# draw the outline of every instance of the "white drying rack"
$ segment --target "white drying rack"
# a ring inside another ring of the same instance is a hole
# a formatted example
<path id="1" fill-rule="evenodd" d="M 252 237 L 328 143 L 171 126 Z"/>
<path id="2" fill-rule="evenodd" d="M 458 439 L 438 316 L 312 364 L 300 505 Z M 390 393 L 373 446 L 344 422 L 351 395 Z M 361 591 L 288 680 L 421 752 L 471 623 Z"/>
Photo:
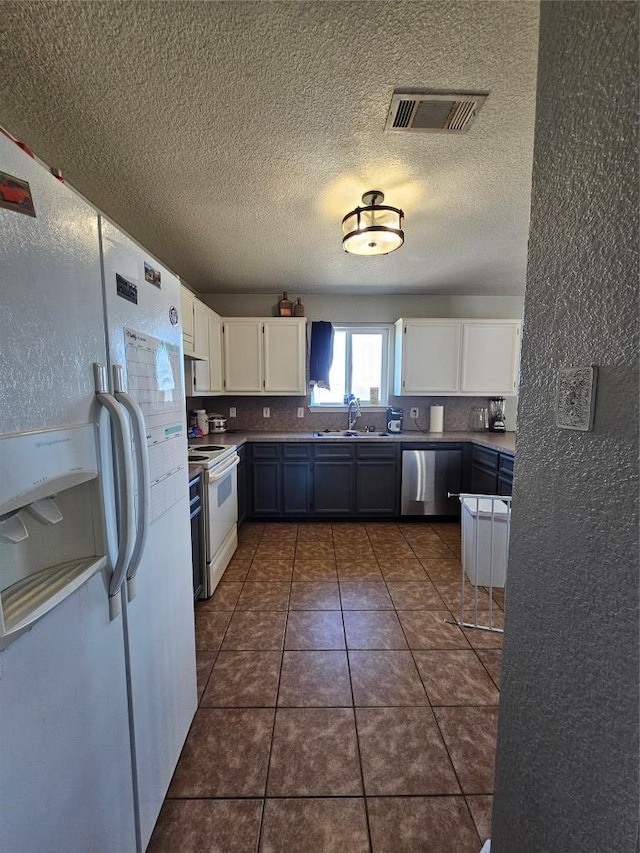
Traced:
<path id="1" fill-rule="evenodd" d="M 465 493 L 453 494 L 449 497 L 458 497 L 461 503 L 462 521 L 460 605 L 458 626 L 462 628 L 473 628 L 502 634 L 504 629 L 494 624 L 494 589 L 502 589 L 506 600 L 506 580 L 511 519 L 511 496 L 469 494 Z M 468 580 L 473 588 L 471 607 L 465 601 Z M 488 593 L 488 603 L 479 608 L 479 593 Z M 488 619 L 481 618 L 480 613 L 488 613 Z M 468 518 L 472 519 L 472 529 L 470 532 Z"/>

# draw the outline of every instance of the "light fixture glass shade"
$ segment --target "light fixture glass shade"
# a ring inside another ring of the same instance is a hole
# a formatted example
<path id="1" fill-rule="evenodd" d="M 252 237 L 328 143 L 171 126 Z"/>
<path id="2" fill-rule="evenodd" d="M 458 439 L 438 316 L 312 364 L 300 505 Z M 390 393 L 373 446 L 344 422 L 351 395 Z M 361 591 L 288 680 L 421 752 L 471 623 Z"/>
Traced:
<path id="1" fill-rule="evenodd" d="M 404 243 L 404 233 L 402 229 L 404 213 L 401 209 L 385 205 L 372 203 L 365 207 L 358 207 L 346 215 L 342 221 L 343 239 L 343 247 L 346 252 L 362 255 L 374 255 L 387 254 L 399 248 Z M 370 191 L 363 196 L 363 202 L 372 201 L 384 201 L 383 193 L 376 191 Z"/>

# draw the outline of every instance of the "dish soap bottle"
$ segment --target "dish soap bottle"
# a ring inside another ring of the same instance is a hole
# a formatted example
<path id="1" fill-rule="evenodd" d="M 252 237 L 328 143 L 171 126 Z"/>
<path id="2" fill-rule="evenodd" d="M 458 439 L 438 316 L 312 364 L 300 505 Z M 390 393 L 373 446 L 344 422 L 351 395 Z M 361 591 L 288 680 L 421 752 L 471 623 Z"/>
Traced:
<path id="1" fill-rule="evenodd" d="M 289 300 L 288 296 L 287 291 L 283 291 L 283 296 L 278 303 L 278 315 L 281 317 L 291 317 L 293 313 L 293 303 Z"/>
<path id="2" fill-rule="evenodd" d="M 296 303 L 293 309 L 293 315 L 296 317 L 305 317 L 305 309 L 300 297 L 297 297 Z"/>

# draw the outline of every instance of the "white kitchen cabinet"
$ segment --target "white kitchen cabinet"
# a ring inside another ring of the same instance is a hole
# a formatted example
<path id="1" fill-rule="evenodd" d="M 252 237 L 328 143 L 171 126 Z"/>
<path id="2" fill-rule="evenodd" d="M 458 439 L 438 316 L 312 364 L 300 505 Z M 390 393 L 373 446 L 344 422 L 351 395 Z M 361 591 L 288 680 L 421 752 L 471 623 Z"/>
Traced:
<path id="1" fill-rule="evenodd" d="M 266 394 L 282 394 L 287 393 L 305 395 L 306 320 L 296 320 L 290 321 L 279 318 L 264 321 L 264 378 L 263 389 Z"/>
<path id="2" fill-rule="evenodd" d="M 492 395 L 511 396 L 516 394 L 519 351 L 520 322 L 516 320 L 476 320 L 456 318 L 452 319 L 401 319 L 396 322 L 395 372 L 394 393 L 400 396 L 479 396 Z"/>
<path id="3" fill-rule="evenodd" d="M 306 319 L 299 318 L 226 318 L 223 323 L 224 377 L 224 391 L 228 394 L 305 395 Z"/>
<path id="4" fill-rule="evenodd" d="M 207 360 L 209 351 L 208 332 L 208 316 L 211 310 L 199 300 L 193 293 L 181 285 L 181 314 L 184 354 L 191 358 Z"/>
<path id="5" fill-rule="evenodd" d="M 209 346 L 209 391 L 219 393 L 223 392 L 223 359 L 222 336 L 222 319 L 214 312 L 210 312 L 208 320 Z"/>
<path id="6" fill-rule="evenodd" d="M 185 385 L 190 396 L 203 396 L 217 394 L 221 394 L 223 390 L 223 372 L 222 365 L 223 361 L 222 344 L 222 319 L 214 312 L 207 308 L 208 342 L 208 360 L 200 360 L 186 359 L 185 364 Z"/>
<path id="7" fill-rule="evenodd" d="M 209 356 L 209 325 L 208 321 L 210 312 L 209 308 L 197 299 L 194 299 L 194 325 L 193 348 L 193 358 L 208 360 Z"/>
<path id="8" fill-rule="evenodd" d="M 263 343 L 262 320 L 251 318 L 234 318 L 223 320 L 224 383 L 224 390 L 228 392 L 257 394 L 263 391 Z"/>
<path id="9" fill-rule="evenodd" d="M 180 290 L 181 296 L 181 315 L 180 319 L 182 324 L 183 346 L 185 354 L 193 352 L 194 324 L 194 294 L 182 285 Z"/>
<path id="10" fill-rule="evenodd" d="M 462 335 L 462 325 L 460 320 L 422 319 L 401 319 L 396 322 L 396 352 L 394 394 L 399 395 L 434 395 L 457 394 L 459 390 L 460 356 L 460 346 Z"/>
<path id="11" fill-rule="evenodd" d="M 515 394 L 517 389 L 517 370 L 519 357 L 520 325 L 517 321 L 465 321 L 463 328 L 460 390 L 462 394 L 493 395 L 508 395 Z"/>

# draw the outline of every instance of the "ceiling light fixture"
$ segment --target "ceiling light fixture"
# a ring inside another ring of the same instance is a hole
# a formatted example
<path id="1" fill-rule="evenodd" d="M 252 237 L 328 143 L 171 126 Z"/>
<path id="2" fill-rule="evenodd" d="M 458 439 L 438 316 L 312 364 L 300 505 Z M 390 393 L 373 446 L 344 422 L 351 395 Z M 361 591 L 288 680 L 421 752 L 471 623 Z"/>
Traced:
<path id="1" fill-rule="evenodd" d="M 346 215 L 342 221 L 343 238 L 342 245 L 346 252 L 361 255 L 380 255 L 387 254 L 399 248 L 404 243 L 404 233 L 402 229 L 404 213 L 398 208 L 382 204 L 385 195 L 380 191 L 372 190 L 363 194 L 362 201 L 365 207 L 358 207 Z"/>

